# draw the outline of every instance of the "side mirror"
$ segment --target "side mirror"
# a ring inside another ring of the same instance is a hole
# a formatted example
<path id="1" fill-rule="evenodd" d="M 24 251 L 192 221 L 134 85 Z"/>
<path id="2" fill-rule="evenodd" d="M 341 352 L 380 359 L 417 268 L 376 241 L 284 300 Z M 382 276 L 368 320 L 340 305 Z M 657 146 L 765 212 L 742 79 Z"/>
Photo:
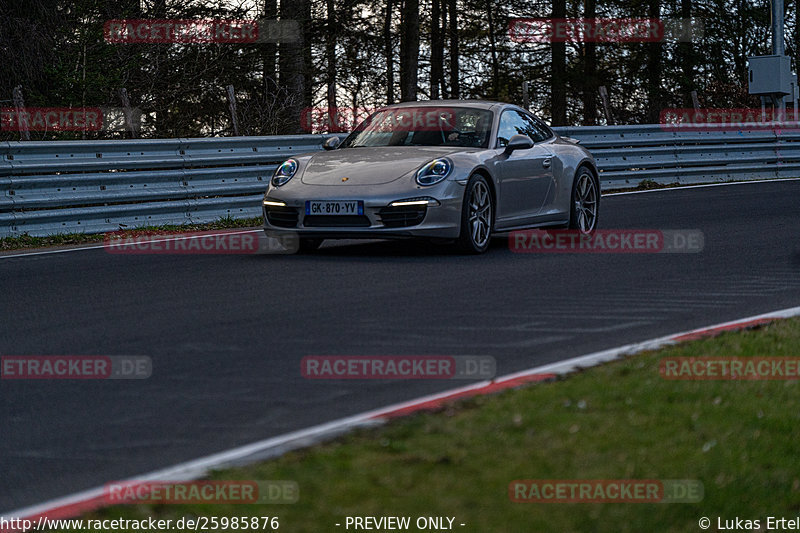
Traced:
<path id="1" fill-rule="evenodd" d="M 337 137 L 328 137 L 324 142 L 322 146 L 325 150 L 331 150 L 336 149 L 339 145 L 341 140 Z"/>
<path id="2" fill-rule="evenodd" d="M 528 149 L 533 147 L 534 143 L 528 136 L 520 134 L 516 134 L 511 137 L 508 143 L 505 148 L 504 153 L 509 156 L 513 151 L 523 149 Z"/>

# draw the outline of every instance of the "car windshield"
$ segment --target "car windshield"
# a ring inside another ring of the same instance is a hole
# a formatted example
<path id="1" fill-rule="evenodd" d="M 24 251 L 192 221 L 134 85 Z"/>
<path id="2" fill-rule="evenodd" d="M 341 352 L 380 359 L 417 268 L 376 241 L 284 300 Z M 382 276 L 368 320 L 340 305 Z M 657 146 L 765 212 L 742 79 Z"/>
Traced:
<path id="1" fill-rule="evenodd" d="M 467 107 L 433 106 L 419 106 L 382 109 L 373 114 L 358 126 L 342 144 L 342 148 L 394 146 L 451 146 L 481 148 L 488 148 L 492 121 L 492 111 Z"/>

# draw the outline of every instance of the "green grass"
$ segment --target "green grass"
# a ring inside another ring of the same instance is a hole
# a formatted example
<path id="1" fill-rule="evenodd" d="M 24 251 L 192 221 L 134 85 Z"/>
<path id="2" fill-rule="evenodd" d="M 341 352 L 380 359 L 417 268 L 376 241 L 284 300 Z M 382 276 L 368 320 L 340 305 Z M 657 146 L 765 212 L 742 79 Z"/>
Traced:
<path id="1" fill-rule="evenodd" d="M 800 515 L 800 389 L 797 381 L 667 381 L 659 376 L 659 359 L 669 356 L 796 356 L 800 353 L 800 320 L 791 319 L 755 329 L 682 344 L 576 373 L 565 379 L 459 402 L 442 410 L 399 419 L 379 428 L 367 429 L 260 464 L 213 474 L 214 479 L 259 480 L 295 480 L 300 486 L 300 502 L 291 505 L 117 506 L 88 515 L 105 518 L 270 515 L 279 515 L 283 532 L 343 531 L 344 516 L 455 516 L 458 532 L 603 532 L 700 531 L 696 523 L 701 516 L 716 520 L 737 517 L 766 519 L 766 515 L 792 517 Z M 508 483 L 516 479 L 655 479 L 700 479 L 706 490 L 701 503 L 605 503 L 552 504 L 510 503 L 508 496 Z"/>
<path id="2" fill-rule="evenodd" d="M 34 237 L 26 234 L 18 237 L 10 237 L 0 238 L 0 251 L 58 246 L 64 246 L 95 243 L 104 241 L 104 233 L 94 234 L 72 233 L 74 234 L 59 234 L 43 237 Z M 134 229 L 114 232 L 121 235 L 135 234 L 147 231 L 191 232 L 223 229 L 255 227 L 263 225 L 263 217 L 244 219 L 235 219 L 227 217 L 211 223 L 199 224 L 152 226 L 145 226 Z"/>
<path id="3" fill-rule="evenodd" d="M 665 184 L 660 183 L 650 179 L 643 179 L 634 187 L 625 187 L 603 190 L 603 195 L 624 192 L 664 189 L 690 187 L 698 185 L 716 184 L 731 183 L 746 182 L 751 180 L 737 180 L 731 179 L 723 181 L 713 181 L 698 183 L 684 183 L 676 182 Z M 780 179 L 797 179 L 795 178 L 778 178 L 773 180 L 776 181 Z"/>

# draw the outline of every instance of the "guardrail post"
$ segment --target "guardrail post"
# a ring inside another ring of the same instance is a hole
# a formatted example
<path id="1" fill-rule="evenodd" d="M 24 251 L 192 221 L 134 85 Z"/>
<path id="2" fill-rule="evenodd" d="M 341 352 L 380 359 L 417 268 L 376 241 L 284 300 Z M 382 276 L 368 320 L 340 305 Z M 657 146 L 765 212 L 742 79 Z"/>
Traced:
<path id="1" fill-rule="evenodd" d="M 134 123 L 132 110 L 130 104 L 128 94 L 126 88 L 119 88 L 119 94 L 124 110 L 126 125 L 130 132 L 131 138 L 135 139 L 138 137 Z"/>
<path id="2" fill-rule="evenodd" d="M 18 85 L 13 90 L 13 102 L 16 109 L 19 132 L 22 140 L 30 141 L 30 134 L 28 126 L 27 117 L 25 114 L 25 105 L 22 90 L 22 86 Z"/>
<path id="3" fill-rule="evenodd" d="M 227 85 L 227 95 L 229 104 L 229 108 L 231 116 L 234 136 L 239 137 L 239 126 L 237 114 L 235 93 L 233 85 Z"/>
<path id="4" fill-rule="evenodd" d="M 608 99 L 607 91 L 605 86 L 599 86 L 598 90 L 600 95 L 602 104 L 604 109 L 604 113 L 607 125 L 613 125 L 614 123 L 609 104 Z"/>

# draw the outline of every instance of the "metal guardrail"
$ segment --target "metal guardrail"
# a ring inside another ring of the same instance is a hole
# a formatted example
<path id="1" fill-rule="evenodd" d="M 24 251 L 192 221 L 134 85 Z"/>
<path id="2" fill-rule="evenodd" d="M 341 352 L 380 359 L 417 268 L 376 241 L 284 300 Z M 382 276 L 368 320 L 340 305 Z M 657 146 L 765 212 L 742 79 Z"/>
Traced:
<path id="1" fill-rule="evenodd" d="M 107 141 L 0 142 L 0 237 L 26 234 L 38 236 L 62 233 L 95 233 L 147 226 L 212 222 L 224 217 L 241 218 L 261 216 L 260 202 L 275 166 L 293 154 L 322 149 L 323 135 L 300 135 L 293 136 Z"/>
<path id="2" fill-rule="evenodd" d="M 604 189 L 634 186 L 646 179 L 661 183 L 679 183 L 684 184 L 792 177 L 800 176 L 800 131 L 760 130 L 714 130 L 710 127 L 704 130 L 668 130 L 662 125 L 641 125 L 637 126 L 598 126 L 554 128 L 559 134 L 577 139 L 594 154 L 600 170 L 601 185 Z"/>
<path id="3" fill-rule="evenodd" d="M 0 237 L 28 234 L 38 236 L 62 233 L 95 233 L 146 226 L 211 222 L 224 217 L 239 218 L 255 217 L 261 214 L 260 200 L 276 165 L 293 154 L 320 149 L 326 135 L 302 135 L 292 136 L 105 141 L 0 142 Z M 659 125 L 555 128 L 560 134 L 578 139 L 595 154 L 601 173 L 601 186 L 606 189 L 633 186 L 646 179 L 664 183 L 689 183 L 800 176 L 800 132 L 752 131 L 666 131 Z"/>

